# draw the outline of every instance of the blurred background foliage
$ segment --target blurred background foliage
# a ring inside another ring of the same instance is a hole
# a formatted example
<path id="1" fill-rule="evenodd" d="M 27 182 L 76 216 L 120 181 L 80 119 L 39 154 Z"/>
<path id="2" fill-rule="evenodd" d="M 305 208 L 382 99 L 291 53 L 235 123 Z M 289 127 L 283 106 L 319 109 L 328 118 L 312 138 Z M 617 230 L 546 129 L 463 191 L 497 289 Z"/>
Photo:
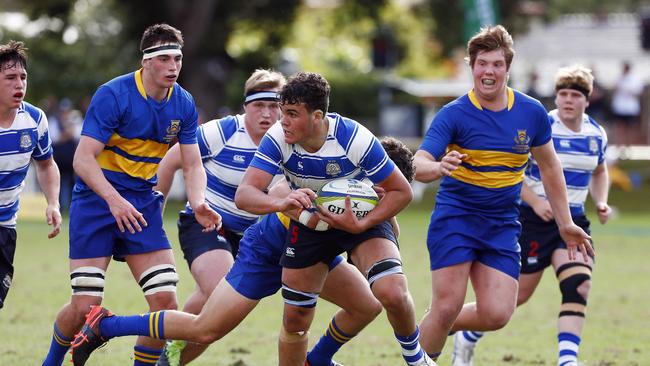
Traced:
<path id="1" fill-rule="evenodd" d="M 355 117 L 377 119 L 379 92 L 384 74 L 390 73 L 403 77 L 426 79 L 443 78 L 453 73 L 458 64 L 453 59 L 463 52 L 466 36 L 463 30 L 468 0 L 449 1 L 439 0 L 253 0 L 242 1 L 200 0 L 175 1 L 171 0 L 0 0 L 0 38 L 3 43 L 11 39 L 24 40 L 30 49 L 29 73 L 30 87 L 27 99 L 36 103 L 50 96 L 65 97 L 82 109 L 96 88 L 105 81 L 139 67 L 139 39 L 145 27 L 158 22 L 166 22 L 181 29 L 185 36 L 184 65 L 180 83 L 194 95 L 206 118 L 241 111 L 243 81 L 255 68 L 270 67 L 289 74 L 302 69 L 324 74 L 333 86 L 332 110 Z M 541 8 L 544 20 L 549 21 L 561 14 L 583 12 L 636 11 L 644 2 L 640 0 L 550 0 L 546 1 L 494 0 L 493 4 L 500 21 L 515 34 L 526 31 L 528 15 Z"/>

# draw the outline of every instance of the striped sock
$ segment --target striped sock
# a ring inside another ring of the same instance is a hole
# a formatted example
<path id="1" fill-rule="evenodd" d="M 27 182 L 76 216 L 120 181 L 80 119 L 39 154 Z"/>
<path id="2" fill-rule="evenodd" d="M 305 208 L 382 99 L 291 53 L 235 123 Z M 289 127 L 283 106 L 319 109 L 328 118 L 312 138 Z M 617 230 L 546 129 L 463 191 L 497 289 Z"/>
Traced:
<path id="1" fill-rule="evenodd" d="M 480 339 L 484 334 L 484 332 L 476 331 L 462 331 L 463 338 L 473 345 L 474 346 Z"/>
<path id="2" fill-rule="evenodd" d="M 396 338 L 400 344 L 402 349 L 402 353 L 403 357 L 408 365 L 414 365 L 425 357 L 425 353 L 421 347 L 419 343 L 419 327 L 417 327 L 414 333 L 406 337 L 395 334 Z"/>
<path id="3" fill-rule="evenodd" d="M 558 346 L 559 350 L 558 361 L 558 366 L 577 366 L 577 358 L 579 349 L 579 345 L 581 340 L 580 337 L 574 334 L 565 332 L 560 332 L 558 335 Z"/>
<path id="4" fill-rule="evenodd" d="M 70 347 L 73 338 L 69 338 L 63 335 L 54 322 L 53 330 L 53 334 L 50 347 L 47 355 L 42 365 L 45 366 L 61 366 L 65 357 L 65 355 Z"/>
<path id="5" fill-rule="evenodd" d="M 310 366 L 331 366 L 333 355 L 339 350 L 341 346 L 348 342 L 355 335 L 349 335 L 344 332 L 336 325 L 335 318 L 333 318 L 330 323 L 326 331 L 315 346 L 307 355 L 307 360 Z"/>
<path id="6" fill-rule="evenodd" d="M 164 319 L 165 311 L 158 311 L 151 313 L 146 313 L 141 315 L 127 316 L 113 316 L 102 319 L 100 326 L 100 332 L 103 337 L 108 339 L 119 336 L 138 335 L 159 339 L 165 339 L 164 334 Z"/>
<path id="7" fill-rule="evenodd" d="M 134 348 L 134 361 L 133 366 L 148 366 L 155 365 L 160 357 L 164 349 L 154 349 L 138 345 L 137 344 Z"/>

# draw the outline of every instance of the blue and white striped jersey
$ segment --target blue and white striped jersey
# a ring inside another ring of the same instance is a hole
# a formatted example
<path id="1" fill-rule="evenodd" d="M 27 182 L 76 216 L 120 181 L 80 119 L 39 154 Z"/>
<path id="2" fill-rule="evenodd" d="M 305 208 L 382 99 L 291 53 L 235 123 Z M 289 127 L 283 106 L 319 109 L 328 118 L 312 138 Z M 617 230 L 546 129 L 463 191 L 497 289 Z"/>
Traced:
<path id="1" fill-rule="evenodd" d="M 573 131 L 560 121 L 557 110 L 553 110 L 548 114 L 552 122 L 552 137 L 554 146 L 562 165 L 567 187 L 569 204 L 572 215 L 584 215 L 584 205 L 588 192 L 588 188 L 592 173 L 604 160 L 607 146 L 607 136 L 605 130 L 587 114 L 583 114 L 582 130 L 578 132 Z M 542 182 L 539 167 L 531 156 L 529 166 L 525 175 L 525 182 L 538 196 L 546 198 Z"/>
<path id="2" fill-rule="evenodd" d="M 261 142 L 257 152 L 250 165 L 272 174 L 281 167 L 292 189 L 303 188 L 309 188 L 316 191 L 331 180 L 341 178 L 369 179 L 373 183 L 379 183 L 385 179 L 391 174 L 395 167 L 378 140 L 369 130 L 357 122 L 334 113 L 328 113 L 327 117 L 329 121 L 329 128 L 325 143 L 316 153 L 309 153 L 298 144 L 285 143 L 283 129 L 279 122 L 268 130 Z"/>
<path id="3" fill-rule="evenodd" d="M 14 228 L 16 223 L 16 216 L 19 206 L 19 196 L 24 186 L 24 181 L 32 158 L 39 160 L 46 160 L 52 156 L 51 142 L 48 131 L 47 119 L 43 111 L 27 102 L 23 102 L 18 109 L 12 125 L 8 128 L 0 128 L 0 226 Z"/>
<path id="4" fill-rule="evenodd" d="M 206 201 L 222 216 L 224 228 L 237 232 L 242 232 L 257 220 L 258 216 L 237 208 L 234 202 L 236 190 L 242 179 L 245 171 L 257 150 L 257 146 L 247 132 L 244 121 L 244 115 L 236 115 L 210 121 L 200 126 L 197 133 L 198 143 L 207 177 Z M 278 180 L 284 178 L 281 174 L 277 174 L 272 184 Z M 186 211 L 190 212 L 189 204 Z"/>

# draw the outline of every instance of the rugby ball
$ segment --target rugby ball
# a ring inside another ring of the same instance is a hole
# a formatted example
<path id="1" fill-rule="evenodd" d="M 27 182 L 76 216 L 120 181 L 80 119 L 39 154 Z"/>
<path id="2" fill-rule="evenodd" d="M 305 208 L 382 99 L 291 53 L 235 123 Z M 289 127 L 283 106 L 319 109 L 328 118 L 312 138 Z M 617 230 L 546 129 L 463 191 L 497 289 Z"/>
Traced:
<path id="1" fill-rule="evenodd" d="M 339 214 L 345 212 L 345 202 L 346 196 L 350 196 L 352 209 L 355 215 L 360 219 L 366 216 L 378 203 L 378 196 L 371 186 L 357 179 L 335 179 L 325 184 L 317 193 L 317 197 L 315 203 L 322 206 L 328 211 L 335 214 Z"/>

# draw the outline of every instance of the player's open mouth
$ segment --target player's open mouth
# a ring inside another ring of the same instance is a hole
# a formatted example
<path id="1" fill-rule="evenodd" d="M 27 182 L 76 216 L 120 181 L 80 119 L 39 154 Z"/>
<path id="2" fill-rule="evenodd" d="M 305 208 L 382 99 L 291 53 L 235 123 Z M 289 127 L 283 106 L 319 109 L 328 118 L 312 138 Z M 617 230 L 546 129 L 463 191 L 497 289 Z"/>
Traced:
<path id="1" fill-rule="evenodd" d="M 12 96 L 15 98 L 21 98 L 25 95 L 24 94 L 23 92 L 20 92 L 16 93 Z"/>
<path id="2" fill-rule="evenodd" d="M 496 80 L 494 79 L 483 79 L 481 80 L 483 84 L 483 85 L 488 86 L 492 86 L 496 84 Z"/>
<path id="3" fill-rule="evenodd" d="M 177 79 L 177 75 L 167 75 L 166 78 L 167 79 L 171 81 L 175 81 Z"/>

